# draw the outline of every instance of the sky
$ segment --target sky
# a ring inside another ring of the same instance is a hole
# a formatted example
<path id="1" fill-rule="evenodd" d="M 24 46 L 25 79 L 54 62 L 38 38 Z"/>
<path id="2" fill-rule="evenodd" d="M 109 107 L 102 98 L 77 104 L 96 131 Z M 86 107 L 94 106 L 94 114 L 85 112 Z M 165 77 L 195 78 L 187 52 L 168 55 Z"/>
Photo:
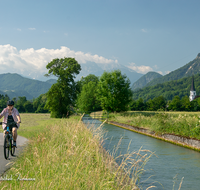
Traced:
<path id="1" fill-rule="evenodd" d="M 154 71 L 164 75 L 183 66 L 194 59 L 200 51 L 200 23 L 199 25 L 200 13 L 199 9 L 200 5 L 200 0 L 94 0 L 15 0 L 0 0 L 0 74 L 5 73 L 17 73 L 32 78 L 42 80 L 47 80 L 42 76 L 47 72 L 46 65 L 55 58 L 74 57 L 81 64 L 89 62 L 112 64 L 120 64 L 130 68 L 139 73 L 145 74 L 150 71 Z"/>

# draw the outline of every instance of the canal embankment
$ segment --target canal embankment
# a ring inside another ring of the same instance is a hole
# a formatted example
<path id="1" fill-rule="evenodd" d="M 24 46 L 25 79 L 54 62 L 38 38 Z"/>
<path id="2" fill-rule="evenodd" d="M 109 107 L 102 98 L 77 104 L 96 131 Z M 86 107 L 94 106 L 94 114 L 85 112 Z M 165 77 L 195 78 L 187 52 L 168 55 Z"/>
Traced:
<path id="1" fill-rule="evenodd" d="M 200 116 L 198 112 L 169 112 L 137 111 L 129 111 L 131 112 L 111 113 L 109 115 L 108 121 L 113 124 L 117 126 L 125 128 L 136 132 L 156 138 L 165 141 L 178 145 L 199 151 L 200 151 Z"/>
<path id="2" fill-rule="evenodd" d="M 127 124 L 121 123 L 114 121 L 108 121 L 108 124 L 110 124 L 135 132 L 152 137 L 158 139 L 175 144 L 181 146 L 193 149 L 197 151 L 200 151 L 200 140 L 194 139 L 187 137 L 180 136 L 172 134 L 162 134 L 160 135 L 155 132 L 148 129 L 142 127 L 132 126 Z"/>

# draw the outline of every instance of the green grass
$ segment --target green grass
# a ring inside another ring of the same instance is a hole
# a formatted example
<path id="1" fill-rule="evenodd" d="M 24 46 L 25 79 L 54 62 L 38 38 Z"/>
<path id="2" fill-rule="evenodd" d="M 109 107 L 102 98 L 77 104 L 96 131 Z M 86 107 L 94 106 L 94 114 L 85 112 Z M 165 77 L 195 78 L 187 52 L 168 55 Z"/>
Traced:
<path id="1" fill-rule="evenodd" d="M 121 165 L 117 166 L 114 159 L 106 153 L 103 150 L 100 145 L 102 142 L 102 132 L 100 127 L 98 133 L 94 136 L 92 132 L 79 121 L 80 117 L 73 117 L 69 119 L 51 119 L 49 114 L 21 114 L 22 123 L 18 131 L 18 134 L 28 138 L 30 140 L 28 145 L 20 156 L 12 166 L 2 177 L 12 177 L 12 181 L 0 181 L 0 189 L 81 189 L 132 189 L 139 180 L 140 175 L 143 173 L 145 165 L 151 155 L 150 151 L 142 150 L 138 152 L 127 153 L 127 158 L 123 161 Z M 132 179 L 128 177 L 133 167 L 135 172 Z M 19 180 L 19 179 L 35 179 L 31 181 Z M 126 169 L 127 163 L 129 164 L 129 168 Z M 142 152 L 150 152 L 144 155 Z"/>
<path id="2" fill-rule="evenodd" d="M 109 120 L 115 121 L 120 123 L 124 123 L 130 125 L 140 127 L 147 128 L 156 133 L 160 135 L 161 134 L 166 133 L 178 135 L 186 137 L 198 139 L 200 140 L 200 114 L 197 112 L 141 112 L 135 111 L 133 112 L 115 113 L 109 114 Z"/>

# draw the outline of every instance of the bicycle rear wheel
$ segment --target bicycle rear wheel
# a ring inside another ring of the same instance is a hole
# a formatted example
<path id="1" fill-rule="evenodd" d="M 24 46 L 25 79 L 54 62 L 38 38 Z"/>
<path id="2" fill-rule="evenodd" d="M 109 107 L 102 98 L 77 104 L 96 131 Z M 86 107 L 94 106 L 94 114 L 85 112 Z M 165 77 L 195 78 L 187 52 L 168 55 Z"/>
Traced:
<path id="1" fill-rule="evenodd" d="M 4 144 L 4 155 L 5 159 L 8 159 L 9 155 L 9 151 L 10 143 L 9 136 L 7 135 L 5 135 Z"/>
<path id="2" fill-rule="evenodd" d="M 12 138 L 10 144 L 11 142 L 11 155 L 14 156 L 15 150 L 15 146 L 13 146 L 14 140 Z"/>

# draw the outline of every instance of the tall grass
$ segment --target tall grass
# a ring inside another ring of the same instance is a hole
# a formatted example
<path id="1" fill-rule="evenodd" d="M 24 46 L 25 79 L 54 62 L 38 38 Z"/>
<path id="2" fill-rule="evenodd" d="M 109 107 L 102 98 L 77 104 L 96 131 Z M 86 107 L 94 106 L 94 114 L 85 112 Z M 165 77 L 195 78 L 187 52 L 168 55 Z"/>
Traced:
<path id="1" fill-rule="evenodd" d="M 31 140 L 23 153 L 12 166 L 11 169 L 2 176 L 12 177 L 12 181 L 0 181 L 0 189 L 138 189 L 139 179 L 144 170 L 144 166 L 150 157 L 151 153 L 144 154 L 142 149 L 139 152 L 127 153 L 126 158 L 122 161 L 120 165 L 116 165 L 115 160 L 104 151 L 100 145 L 102 142 L 101 128 L 95 135 L 82 124 L 77 118 L 65 119 L 48 119 L 49 115 L 35 114 L 31 115 L 22 114 L 23 124 L 19 130 L 19 134 L 27 137 Z M 132 179 L 130 173 L 133 171 Z"/>
<path id="2" fill-rule="evenodd" d="M 157 133 L 158 134 L 168 133 L 193 138 L 200 139 L 200 116 L 198 113 L 178 112 L 128 112 L 124 113 L 120 113 L 110 114 L 109 116 L 109 120 L 110 120 L 127 124 L 134 126 L 142 127 L 147 128 Z"/>

